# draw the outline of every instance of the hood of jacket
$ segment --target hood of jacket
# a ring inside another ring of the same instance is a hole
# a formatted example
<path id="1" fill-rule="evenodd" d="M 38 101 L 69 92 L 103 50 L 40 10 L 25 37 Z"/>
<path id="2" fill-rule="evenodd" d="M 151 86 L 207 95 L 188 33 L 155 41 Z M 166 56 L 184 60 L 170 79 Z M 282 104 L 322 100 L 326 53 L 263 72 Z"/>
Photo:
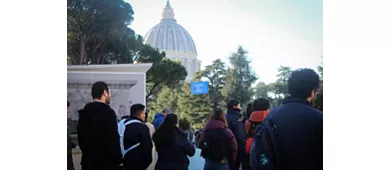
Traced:
<path id="1" fill-rule="evenodd" d="M 255 122 L 263 122 L 265 118 L 268 114 L 268 112 L 266 111 L 253 111 L 251 114 L 250 118 L 249 119 L 250 121 Z"/>
<path id="2" fill-rule="evenodd" d="M 225 126 L 224 122 L 223 122 L 219 120 L 210 119 L 207 123 L 205 127 L 205 130 L 209 129 L 224 128 L 225 128 Z"/>
<path id="3" fill-rule="evenodd" d="M 84 108 L 78 111 L 79 114 L 79 118 L 87 118 L 83 120 L 93 120 L 96 116 L 97 113 L 101 113 L 102 111 L 110 108 L 107 104 L 99 102 L 92 102 L 87 104 L 86 104 Z"/>
<path id="4" fill-rule="evenodd" d="M 244 117 L 244 116 L 245 115 L 241 114 L 240 110 L 241 111 L 240 109 L 236 109 L 232 108 L 233 109 L 228 109 L 227 111 L 227 115 L 231 115 L 239 121 L 243 121 Z"/>
<path id="5" fill-rule="evenodd" d="M 153 117 L 156 119 L 160 118 L 164 118 L 165 116 L 161 113 L 155 113 L 157 114 Z"/>

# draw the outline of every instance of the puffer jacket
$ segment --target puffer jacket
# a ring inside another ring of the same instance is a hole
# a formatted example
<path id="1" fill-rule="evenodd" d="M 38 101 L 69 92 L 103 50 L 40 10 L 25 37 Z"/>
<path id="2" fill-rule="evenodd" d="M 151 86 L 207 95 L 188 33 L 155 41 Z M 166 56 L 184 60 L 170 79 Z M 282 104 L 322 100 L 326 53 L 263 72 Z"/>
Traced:
<path id="1" fill-rule="evenodd" d="M 224 133 L 226 134 L 226 139 L 220 139 L 224 142 L 228 142 L 229 144 L 228 143 L 227 153 L 229 153 L 229 155 L 226 155 L 227 158 L 230 166 L 236 158 L 237 154 L 237 145 L 235 137 L 233 133 L 230 129 L 226 128 L 225 127 L 224 123 L 221 121 L 212 119 L 208 121 L 204 129 L 204 133 L 201 134 L 199 138 L 198 145 L 199 145 L 204 141 L 205 133 L 207 133 L 207 130 L 214 129 L 225 129 Z"/>

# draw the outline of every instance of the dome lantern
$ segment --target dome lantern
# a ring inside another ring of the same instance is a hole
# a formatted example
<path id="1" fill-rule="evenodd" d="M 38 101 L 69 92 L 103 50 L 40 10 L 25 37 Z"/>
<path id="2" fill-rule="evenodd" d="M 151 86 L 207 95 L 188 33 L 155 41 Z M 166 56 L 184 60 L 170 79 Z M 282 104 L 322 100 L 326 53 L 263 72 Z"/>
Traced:
<path id="1" fill-rule="evenodd" d="M 162 17 L 162 21 L 166 21 L 168 20 L 177 22 L 176 21 L 174 15 L 174 11 L 170 4 L 169 0 L 168 0 L 164 9 L 163 10 Z"/>

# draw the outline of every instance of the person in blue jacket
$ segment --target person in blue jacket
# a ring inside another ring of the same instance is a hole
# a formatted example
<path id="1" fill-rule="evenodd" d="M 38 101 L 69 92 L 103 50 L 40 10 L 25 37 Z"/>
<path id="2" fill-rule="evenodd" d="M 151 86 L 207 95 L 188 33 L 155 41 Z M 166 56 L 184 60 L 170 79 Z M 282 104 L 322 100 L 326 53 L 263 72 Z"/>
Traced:
<path id="1" fill-rule="evenodd" d="M 160 125 L 161 125 L 165 118 L 167 114 L 171 114 L 173 112 L 168 108 L 167 107 L 163 109 L 162 113 L 158 113 L 156 114 L 154 119 L 153 124 L 156 130 Z"/>

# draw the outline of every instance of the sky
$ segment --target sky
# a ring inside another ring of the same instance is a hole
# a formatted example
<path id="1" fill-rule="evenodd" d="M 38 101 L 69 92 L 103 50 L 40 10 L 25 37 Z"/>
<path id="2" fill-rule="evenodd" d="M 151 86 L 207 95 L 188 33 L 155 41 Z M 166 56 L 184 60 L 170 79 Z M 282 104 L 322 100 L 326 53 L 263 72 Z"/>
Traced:
<path id="1" fill-rule="evenodd" d="M 248 52 L 247 56 L 251 61 L 251 66 L 256 73 L 260 81 L 267 83 L 271 83 L 276 80 L 277 70 L 281 65 L 291 67 L 292 69 L 303 68 L 310 68 L 315 69 L 321 62 L 321 57 L 323 52 L 322 41 L 322 0 L 205 0 L 170 0 L 170 3 L 174 10 L 177 22 L 189 32 L 194 40 L 198 54 L 198 58 L 202 63 L 202 67 L 211 64 L 212 60 L 221 59 L 227 62 L 227 57 L 237 50 L 238 45 L 242 45 Z M 160 22 L 162 12 L 167 0 L 126 0 L 132 5 L 134 12 L 134 20 L 130 26 L 138 34 L 144 36 L 152 27 Z"/>

